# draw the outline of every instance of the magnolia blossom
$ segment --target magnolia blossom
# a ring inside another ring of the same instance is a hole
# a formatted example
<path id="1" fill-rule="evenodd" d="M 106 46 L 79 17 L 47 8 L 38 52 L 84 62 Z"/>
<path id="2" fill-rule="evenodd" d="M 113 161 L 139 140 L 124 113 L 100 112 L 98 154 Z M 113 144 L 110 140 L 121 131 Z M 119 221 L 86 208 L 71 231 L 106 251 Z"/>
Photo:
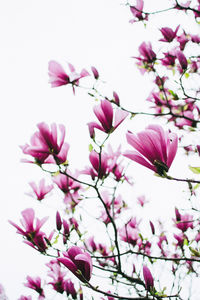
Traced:
<path id="1" fill-rule="evenodd" d="M 175 30 L 174 32 L 172 29 L 168 27 L 164 27 L 160 29 L 161 32 L 164 38 L 160 39 L 160 41 L 167 42 L 172 42 L 173 40 L 176 36 L 178 30 L 180 26 L 179 24 Z"/>
<path id="2" fill-rule="evenodd" d="M 71 73 L 67 74 L 64 69 L 58 62 L 54 61 L 50 61 L 49 64 L 49 81 L 51 85 L 51 87 L 58 87 L 64 85 L 70 84 L 74 85 L 78 85 L 79 84 L 79 80 L 82 78 L 90 75 L 87 70 L 83 69 L 82 70 L 80 73 L 81 74 L 77 73 L 73 65 L 69 63 L 68 64 L 69 69 Z"/>
<path id="3" fill-rule="evenodd" d="M 68 151 L 70 146 L 66 143 L 64 143 L 65 135 L 65 129 L 64 125 L 60 124 L 59 126 L 60 132 L 60 138 L 58 141 L 58 136 L 57 127 L 55 123 L 51 124 L 50 128 L 46 123 L 42 122 L 37 125 L 39 131 L 35 132 L 31 138 L 30 145 L 28 144 L 21 146 L 23 153 L 30 155 L 34 158 L 36 163 L 40 164 L 45 163 L 58 163 L 56 164 L 66 163 Z M 31 161 L 23 160 L 26 162 L 33 162 Z"/>
<path id="4" fill-rule="evenodd" d="M 17 233 L 23 235 L 26 239 L 25 243 L 32 247 L 41 252 L 45 252 L 48 247 L 46 240 L 50 241 L 53 235 L 53 230 L 51 233 L 48 238 L 45 233 L 41 231 L 40 230 L 44 223 L 47 221 L 48 217 L 46 217 L 41 220 L 37 218 L 35 218 L 35 213 L 33 209 L 32 208 L 28 208 L 21 212 L 22 216 L 21 223 L 24 228 L 24 229 L 19 227 L 18 225 L 13 222 L 9 220 L 9 223 L 15 227 L 16 229 L 17 227 Z"/>
<path id="5" fill-rule="evenodd" d="M 128 143 L 134 148 L 138 151 L 126 151 L 123 155 L 134 161 L 152 170 L 160 175 L 162 175 L 169 170 L 177 151 L 178 142 L 178 138 L 176 134 L 171 133 L 167 131 L 164 131 L 162 127 L 158 125 L 151 125 L 146 128 L 146 130 L 139 133 L 135 136 L 130 130 L 126 135 Z"/>
<path id="6" fill-rule="evenodd" d="M 45 185 L 45 180 L 43 179 L 41 179 L 38 186 L 37 186 L 35 182 L 30 182 L 29 184 L 32 188 L 33 189 L 33 193 L 31 193 L 28 195 L 35 196 L 36 196 L 36 199 L 40 201 L 43 199 L 44 199 L 45 195 L 47 194 L 53 189 L 53 185 Z"/>
<path id="7" fill-rule="evenodd" d="M 83 282 L 88 281 L 90 280 L 92 273 L 92 267 L 93 269 L 91 255 L 90 257 L 89 253 L 85 252 L 80 248 L 76 246 L 71 246 L 73 247 L 69 248 L 67 252 L 63 252 L 64 257 L 56 259 L 61 263 L 64 264 L 71 272 Z"/>
<path id="8" fill-rule="evenodd" d="M 115 115 L 114 119 L 113 116 L 114 112 L 111 104 L 110 101 L 106 100 L 102 100 L 100 104 L 100 105 L 95 106 L 93 110 L 96 116 L 101 124 L 95 123 L 97 122 L 92 122 L 88 123 L 89 130 L 91 139 L 92 138 L 94 138 L 94 130 L 95 128 L 100 130 L 106 133 L 110 133 L 114 131 L 124 120 L 128 115 L 129 113 L 120 109 L 116 109 L 115 111 Z"/>
<path id="9" fill-rule="evenodd" d="M 24 283 L 25 286 L 30 288 L 34 290 L 40 295 L 39 299 L 41 300 L 45 298 L 44 292 L 42 287 L 41 286 L 41 278 L 39 277 L 33 278 L 29 276 L 27 276 L 27 283 Z"/>
<path id="10" fill-rule="evenodd" d="M 135 23 L 133 22 L 144 20 L 148 20 L 148 15 L 143 13 L 143 11 L 144 1 L 142 0 L 137 0 L 136 5 L 134 6 L 130 6 L 130 10 L 134 17 L 134 19 L 132 19 L 128 22 L 133 23 Z"/>
<path id="11" fill-rule="evenodd" d="M 150 271 L 147 266 L 143 266 L 143 273 L 145 284 L 146 289 L 149 291 L 153 289 L 154 285 L 154 280 Z"/>
<path id="12" fill-rule="evenodd" d="M 82 189 L 81 184 L 71 178 L 66 174 L 57 174 L 54 178 L 53 176 L 53 181 L 65 195 L 64 198 L 64 203 L 68 206 L 72 208 L 74 207 L 80 202 L 81 198 L 79 194 L 79 193 Z M 76 171 L 75 174 L 73 174 L 69 171 L 68 170 L 68 174 L 75 178 L 79 177 L 78 176 L 78 174 Z"/>
<path id="13" fill-rule="evenodd" d="M 109 172 L 109 168 L 108 157 L 107 153 L 103 152 L 101 154 L 101 160 L 99 159 L 99 155 L 96 151 L 92 150 L 90 153 L 89 158 L 92 168 L 91 167 L 87 167 L 80 173 L 90 175 L 93 181 L 96 177 L 97 177 L 101 179 L 107 176 Z"/>
<path id="14" fill-rule="evenodd" d="M 184 232 L 189 228 L 193 229 L 193 216 L 188 214 L 182 215 L 180 213 L 176 207 L 175 209 L 175 213 L 176 217 L 175 224 L 176 228 L 177 228 L 183 232 Z"/>

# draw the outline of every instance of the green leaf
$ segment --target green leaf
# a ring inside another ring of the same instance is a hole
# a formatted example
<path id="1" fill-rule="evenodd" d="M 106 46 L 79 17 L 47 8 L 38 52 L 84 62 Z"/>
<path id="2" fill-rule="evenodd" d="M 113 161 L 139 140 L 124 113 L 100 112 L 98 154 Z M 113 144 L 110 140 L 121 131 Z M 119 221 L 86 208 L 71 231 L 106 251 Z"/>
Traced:
<path id="1" fill-rule="evenodd" d="M 189 247 L 189 248 L 191 252 L 194 256 L 200 257 L 200 252 L 195 249 L 191 247 Z"/>
<path id="2" fill-rule="evenodd" d="M 195 174 L 200 174 L 200 167 L 195 167 L 189 166 L 189 169 Z"/>
<path id="3" fill-rule="evenodd" d="M 194 188 L 195 189 L 199 188 L 200 186 L 199 182 L 198 184 L 195 185 Z"/>
<path id="4" fill-rule="evenodd" d="M 187 78 L 190 76 L 189 73 L 185 73 L 184 75 L 186 79 Z"/>
<path id="5" fill-rule="evenodd" d="M 89 144 L 89 151 L 90 153 L 93 149 L 93 145 L 91 144 Z"/>
<path id="6" fill-rule="evenodd" d="M 54 242 L 51 244 L 53 245 L 58 243 L 59 233 L 55 238 Z"/>

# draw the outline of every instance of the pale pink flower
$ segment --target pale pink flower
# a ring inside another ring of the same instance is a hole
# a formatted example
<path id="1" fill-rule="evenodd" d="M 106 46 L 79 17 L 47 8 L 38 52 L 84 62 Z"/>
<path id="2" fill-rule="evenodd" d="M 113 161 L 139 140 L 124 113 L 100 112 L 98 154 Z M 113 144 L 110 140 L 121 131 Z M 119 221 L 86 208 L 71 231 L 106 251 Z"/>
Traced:
<path id="1" fill-rule="evenodd" d="M 127 140 L 130 145 L 138 151 L 126 151 L 123 155 L 134 161 L 148 168 L 161 175 L 169 170 L 177 151 L 178 142 L 178 138 L 176 134 L 171 133 L 167 131 L 164 131 L 162 127 L 158 125 L 151 125 L 146 128 L 146 130 L 139 133 L 135 136 L 132 132 L 127 132 Z"/>
<path id="2" fill-rule="evenodd" d="M 145 195 L 142 195 L 137 197 L 138 203 L 139 205 L 143 207 L 145 204 L 149 202 L 146 198 Z"/>
<path id="3" fill-rule="evenodd" d="M 45 194 L 47 194 L 53 189 L 53 185 L 45 185 L 45 180 L 43 179 L 41 179 L 38 186 L 37 186 L 35 182 L 31 182 L 28 184 L 32 187 L 33 193 L 30 193 L 28 194 L 34 197 L 36 196 L 36 199 L 40 201 L 47 195 Z"/>

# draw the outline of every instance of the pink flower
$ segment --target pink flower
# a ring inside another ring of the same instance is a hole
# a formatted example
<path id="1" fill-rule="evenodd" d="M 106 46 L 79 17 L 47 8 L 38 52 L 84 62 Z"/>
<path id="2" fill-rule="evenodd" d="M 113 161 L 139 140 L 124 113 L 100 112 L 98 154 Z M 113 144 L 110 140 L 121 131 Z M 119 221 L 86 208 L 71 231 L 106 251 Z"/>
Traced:
<path id="1" fill-rule="evenodd" d="M 58 141 L 57 131 L 57 127 L 55 123 L 51 124 L 51 128 L 49 129 L 48 125 L 46 123 L 42 122 L 37 125 L 39 131 L 35 132 L 33 136 L 31 137 L 31 141 L 30 145 L 26 144 L 23 146 L 21 146 L 23 153 L 30 155 L 34 158 L 36 163 L 40 164 L 45 163 L 54 163 L 56 162 L 57 164 L 64 163 L 66 160 L 67 155 L 69 147 L 68 143 L 64 143 L 65 133 L 65 129 L 64 125 L 59 125 L 60 133 L 61 131 L 60 137 L 60 141 Z"/>
<path id="2" fill-rule="evenodd" d="M 80 84 L 79 83 L 79 79 L 84 78 L 82 77 L 88 76 L 90 75 L 87 70 L 83 69 L 82 70 L 80 74 L 76 72 L 74 67 L 72 64 L 68 63 L 68 67 L 69 67 L 71 73 L 69 74 L 67 74 L 61 65 L 55 61 L 50 61 L 49 64 L 49 81 L 51 85 L 51 87 L 56 87 L 69 84 L 76 85 Z"/>
<path id="3" fill-rule="evenodd" d="M 174 220 L 175 222 L 175 226 L 183 232 L 184 232 L 189 228 L 193 229 L 193 216 L 188 214 L 182 215 L 180 213 L 176 207 L 175 212 L 176 216 L 176 220 Z"/>
<path id="4" fill-rule="evenodd" d="M 97 69 L 93 66 L 92 65 L 91 69 L 95 79 L 97 80 L 99 78 L 99 74 Z"/>
<path id="5" fill-rule="evenodd" d="M 160 175 L 163 175 L 163 173 L 168 171 L 172 163 L 177 151 L 178 142 L 178 138 L 176 134 L 171 133 L 167 131 L 164 131 L 162 127 L 158 125 L 151 125 L 146 128 L 146 130 L 139 133 L 135 136 L 132 132 L 128 132 L 126 136 L 127 136 L 127 140 L 130 145 L 138 151 L 126 151 L 123 155 L 134 161 L 152 170 Z"/>
<path id="6" fill-rule="evenodd" d="M 144 204 L 145 204 L 149 202 L 144 195 L 140 195 L 142 196 L 137 197 L 138 202 L 139 206 L 140 204 L 143 208 Z"/>
<path id="7" fill-rule="evenodd" d="M 104 132 L 109 133 L 113 132 L 124 120 L 128 115 L 128 112 L 123 111 L 120 109 L 116 109 L 115 114 L 114 123 L 113 120 L 113 109 L 111 103 L 107 100 L 102 100 L 100 104 L 100 105 L 95 106 L 93 110 L 101 125 L 95 122 L 92 122 L 88 123 L 89 130 L 91 139 L 92 138 L 94 138 L 94 128 L 98 129 Z"/>
<path id="8" fill-rule="evenodd" d="M 17 300 L 32 300 L 32 297 L 30 296 L 25 296 L 21 295 L 21 297 Z"/>
<path id="9" fill-rule="evenodd" d="M 87 167 L 80 173 L 90 175 L 93 181 L 96 177 L 97 177 L 101 179 L 104 177 L 108 176 L 109 170 L 108 157 L 107 153 L 103 152 L 101 154 L 101 160 L 99 160 L 99 155 L 96 151 L 92 150 L 90 153 L 89 158 L 92 168 L 91 167 Z"/>
<path id="10" fill-rule="evenodd" d="M 71 207 L 72 208 L 74 207 L 80 202 L 81 198 L 79 194 L 79 193 L 82 188 L 80 184 L 81 183 L 79 183 L 72 179 L 68 176 L 64 174 L 57 174 L 53 179 L 53 181 L 65 195 L 64 199 L 64 203 Z M 68 170 L 68 174 L 75 178 L 78 178 L 77 173 L 74 174 L 74 175 L 69 172 Z"/>
<path id="11" fill-rule="evenodd" d="M 180 26 L 181 25 L 177 26 L 176 30 L 174 32 L 171 28 L 167 27 L 164 27 L 160 29 L 161 32 L 164 38 L 162 39 L 160 39 L 160 41 L 167 42 L 172 42 L 173 40 L 176 36 L 178 30 Z"/>
<path id="12" fill-rule="evenodd" d="M 49 237 L 47 237 L 45 233 L 40 231 L 41 228 L 48 218 L 49 217 L 46 217 L 41 220 L 40 221 L 37 217 L 35 220 L 35 213 L 33 209 L 29 208 L 21 212 L 22 216 L 21 223 L 24 228 L 24 229 L 19 227 L 18 225 L 13 222 L 9 220 L 9 223 L 15 227 L 16 229 L 17 227 L 17 233 L 21 234 L 22 235 L 27 239 L 25 243 L 32 247 L 41 252 L 45 252 L 48 247 L 46 240 L 51 240 L 52 236 L 53 236 L 53 232 L 51 233 Z"/>
<path id="13" fill-rule="evenodd" d="M 143 266 L 143 274 L 145 282 L 145 286 L 148 291 L 151 291 L 153 289 L 154 285 L 154 280 L 150 271 L 147 266 Z"/>
<path id="14" fill-rule="evenodd" d="M 143 10 L 144 2 L 143 0 L 137 0 L 137 2 L 135 6 L 130 6 L 130 10 L 133 15 L 134 17 L 136 17 L 128 22 L 133 23 L 137 21 L 146 20 L 148 19 L 148 15 L 147 14 L 143 14 Z"/>
<path id="15" fill-rule="evenodd" d="M 30 182 L 29 184 L 32 188 L 34 193 L 33 192 L 33 196 L 36 196 L 36 199 L 40 201 L 43 199 L 44 199 L 45 195 L 49 193 L 53 188 L 53 185 L 51 185 L 45 186 L 45 180 L 43 179 L 41 179 L 39 183 L 39 186 L 37 186 L 34 182 Z M 30 195 L 32 196 L 32 192 Z"/>
<path id="16" fill-rule="evenodd" d="M 64 257 L 62 258 L 58 258 L 57 260 L 61 263 L 65 265 L 71 272 L 83 282 L 88 281 L 90 280 L 92 273 L 92 260 L 89 254 L 90 253 L 85 252 L 80 248 L 76 246 L 71 246 L 73 247 L 69 248 L 67 252 L 63 252 Z"/>
<path id="17" fill-rule="evenodd" d="M 40 297 L 39 299 L 44 299 L 45 297 L 43 289 L 41 286 L 41 278 L 39 277 L 33 278 L 29 276 L 27 276 L 27 283 L 24 283 L 25 286 L 30 288 L 34 290 L 38 293 L 39 293 Z"/>
<path id="18" fill-rule="evenodd" d="M 58 231 L 60 231 L 62 227 L 62 222 L 61 217 L 59 212 L 57 210 L 56 215 L 56 227 Z"/>
<path id="19" fill-rule="evenodd" d="M 182 74 L 183 70 L 186 70 L 188 65 L 187 60 L 185 56 L 182 51 L 178 50 L 176 52 L 176 56 L 179 62 L 181 68 L 180 72 L 181 71 Z"/>

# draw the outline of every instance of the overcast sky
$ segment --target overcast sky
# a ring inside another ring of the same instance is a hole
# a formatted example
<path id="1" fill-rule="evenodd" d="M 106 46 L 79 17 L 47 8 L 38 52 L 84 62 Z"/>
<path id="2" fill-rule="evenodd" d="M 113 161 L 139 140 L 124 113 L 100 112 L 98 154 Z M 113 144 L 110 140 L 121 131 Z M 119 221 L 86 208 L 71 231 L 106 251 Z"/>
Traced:
<path id="1" fill-rule="evenodd" d="M 15 233 L 15 229 L 8 225 L 8 218 L 18 223 L 21 211 L 28 207 L 35 207 L 39 217 L 47 215 L 53 215 L 57 205 L 53 202 L 49 205 L 40 205 L 24 194 L 30 190 L 27 182 L 36 181 L 42 178 L 42 174 L 35 166 L 21 163 L 22 154 L 19 147 L 29 141 L 36 128 L 36 124 L 43 121 L 49 124 L 53 122 L 66 124 L 66 139 L 71 145 L 71 159 L 77 167 L 84 167 L 87 163 L 89 138 L 87 126 L 87 122 L 95 120 L 92 110 L 93 103 L 84 90 L 78 91 L 74 97 L 69 86 L 52 89 L 48 83 L 47 67 L 48 61 L 53 59 L 62 63 L 71 62 L 78 70 L 85 68 L 89 70 L 90 66 L 94 65 L 108 84 L 110 96 L 113 90 L 117 91 L 124 106 L 133 110 L 146 109 L 144 101 L 151 90 L 150 80 L 148 76 L 142 77 L 130 56 L 137 56 L 137 48 L 143 40 L 156 39 L 159 26 L 155 20 L 150 31 L 145 32 L 143 24 L 130 25 L 131 15 L 128 8 L 123 5 L 123 1 L 109 0 L 39 0 L 8 0 L 1 2 L 0 9 L 1 53 L 0 57 L 1 107 L 1 170 L 0 233 L 1 248 L 0 263 L 0 281 L 4 286 L 10 300 L 19 298 L 20 294 L 31 295 L 28 289 L 23 287 L 26 275 L 36 276 L 45 272 L 43 266 L 44 258 L 22 242 L 22 238 Z M 148 197 L 154 200 L 153 209 L 158 209 L 159 213 L 169 204 L 172 209 L 174 192 L 172 183 L 170 184 L 171 192 L 167 187 L 167 183 L 158 182 L 151 172 L 140 167 L 136 173 L 138 194 L 144 194 L 148 188 Z M 148 117 L 139 118 L 129 125 L 129 129 L 137 131 L 149 123 Z M 156 8 L 166 5 L 167 1 L 150 0 Z M 169 190 L 167 196 L 159 192 L 159 188 Z M 163 17 L 164 22 L 163 26 L 168 26 L 168 20 Z M 120 130 L 125 133 L 127 124 Z M 146 178 L 145 182 L 140 180 L 141 176 Z M 182 192 L 182 188 L 177 191 L 178 196 Z M 168 199 L 167 205 L 164 198 Z"/>

